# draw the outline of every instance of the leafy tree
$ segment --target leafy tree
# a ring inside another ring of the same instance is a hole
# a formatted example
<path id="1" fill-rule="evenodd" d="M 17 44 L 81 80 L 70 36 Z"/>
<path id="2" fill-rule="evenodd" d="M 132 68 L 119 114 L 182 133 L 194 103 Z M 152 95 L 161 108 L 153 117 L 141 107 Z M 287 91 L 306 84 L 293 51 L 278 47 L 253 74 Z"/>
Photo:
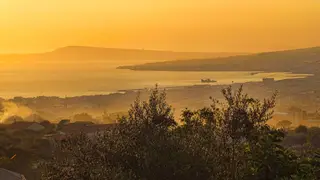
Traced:
<path id="1" fill-rule="evenodd" d="M 2 118 L 3 114 L 4 116 L 5 108 L 2 101 L 0 101 L 0 118 Z M 2 122 L 0 121 L 0 123 L 4 123 Z"/>
<path id="2" fill-rule="evenodd" d="M 78 113 L 80 114 L 75 114 L 73 117 L 73 121 L 84 121 L 86 122 L 91 121 L 95 121 L 95 120 L 90 114 L 86 113 Z"/>
<path id="3" fill-rule="evenodd" d="M 231 87 L 229 88 L 222 90 L 226 103 L 220 103 L 219 101 L 212 99 L 213 101 L 211 108 L 205 108 L 194 112 L 187 110 L 183 113 L 182 121 L 184 122 L 182 128 L 186 136 L 191 135 L 187 142 L 198 142 L 200 143 L 192 147 L 198 147 L 205 150 L 203 153 L 207 151 L 212 152 L 210 159 L 214 159 L 215 163 L 211 168 L 213 171 L 210 178 L 215 179 L 272 179 L 281 173 L 277 170 L 285 167 L 277 164 L 277 160 L 286 154 L 286 150 L 278 145 L 284 135 L 281 131 L 274 130 L 265 123 L 271 118 L 272 113 L 272 109 L 275 105 L 275 96 L 268 100 L 261 101 L 252 98 L 242 92 L 242 88 L 233 93 Z M 281 176 L 289 176 L 295 172 L 292 169 Z M 205 140 L 205 143 L 198 140 L 204 138 L 209 138 Z M 214 165 L 219 163 L 219 167 Z M 196 139 L 192 140 L 193 137 L 197 137 Z"/>
<path id="4" fill-rule="evenodd" d="M 43 179 L 51 180 L 58 179 L 65 180 L 80 179 L 93 179 L 97 180 L 108 179 L 142 179 L 159 180 L 184 179 L 188 180 L 199 179 L 206 179 L 211 180 L 215 179 L 234 180 L 246 179 L 250 180 L 261 179 L 269 180 L 278 179 L 316 179 L 317 162 L 309 161 L 310 157 L 304 157 L 285 147 L 280 144 L 285 135 L 284 131 L 274 129 L 265 123 L 271 118 L 275 104 L 275 94 L 271 99 L 259 100 L 250 97 L 242 91 L 242 87 L 237 91 L 232 91 L 231 87 L 221 90 L 226 101 L 220 102 L 212 98 L 212 105 L 198 110 L 191 110 L 187 109 L 182 112 L 180 125 L 174 120 L 172 107 L 166 103 L 166 94 L 156 87 L 151 92 L 148 101 L 141 101 L 138 97 L 129 110 L 127 117 L 122 117 L 115 128 L 107 130 L 103 134 L 97 133 L 94 140 L 84 134 L 73 136 L 59 143 L 59 148 L 55 150 L 54 158 L 45 164 L 45 170 L 43 174 Z"/>
<path id="5" fill-rule="evenodd" d="M 52 161 L 47 164 L 47 168 L 44 175 L 44 179 L 135 179 L 139 179 L 143 176 L 147 178 L 151 176 L 155 176 L 157 172 L 156 168 L 161 165 L 162 168 L 158 168 L 158 177 L 165 175 L 167 169 L 166 160 L 174 160 L 173 156 L 170 152 L 166 154 L 166 146 L 168 151 L 171 146 L 166 144 L 170 136 L 169 128 L 173 128 L 176 124 L 173 118 L 172 108 L 166 104 L 165 92 L 160 92 L 157 88 L 152 90 L 148 101 L 140 101 L 139 96 L 132 105 L 128 113 L 129 117 L 123 117 L 119 120 L 120 124 L 116 128 L 106 132 L 103 136 L 97 136 L 94 142 L 90 140 L 84 135 L 70 138 L 60 144 L 60 148 L 57 149 L 56 156 Z M 158 163 L 157 165 L 152 163 Z"/>
<path id="6" fill-rule="evenodd" d="M 297 133 L 301 133 L 306 134 L 308 133 L 308 128 L 305 126 L 301 125 L 296 128 L 295 129 L 296 134 Z"/>
<path id="7" fill-rule="evenodd" d="M 39 179 L 41 174 L 37 169 L 32 167 L 34 163 L 40 160 L 47 159 L 50 155 L 51 150 L 49 144 L 46 140 L 42 139 L 42 135 L 31 131 L 16 131 L 12 133 L 9 131 L 4 131 L 0 133 L 0 167 L 16 172 L 18 172 L 25 175 L 27 179 Z"/>
<path id="8" fill-rule="evenodd" d="M 70 123 L 72 121 L 69 119 L 63 119 L 59 121 L 56 128 L 57 130 L 61 130 L 62 127 Z"/>
<path id="9" fill-rule="evenodd" d="M 21 122 L 25 120 L 20 116 L 14 115 L 15 116 L 11 116 L 5 119 L 3 123 L 6 123 L 11 124 L 17 122 Z"/>
<path id="10" fill-rule="evenodd" d="M 278 122 L 276 126 L 279 128 L 282 128 L 288 130 L 292 124 L 292 122 L 288 120 L 283 120 L 279 122 Z"/>

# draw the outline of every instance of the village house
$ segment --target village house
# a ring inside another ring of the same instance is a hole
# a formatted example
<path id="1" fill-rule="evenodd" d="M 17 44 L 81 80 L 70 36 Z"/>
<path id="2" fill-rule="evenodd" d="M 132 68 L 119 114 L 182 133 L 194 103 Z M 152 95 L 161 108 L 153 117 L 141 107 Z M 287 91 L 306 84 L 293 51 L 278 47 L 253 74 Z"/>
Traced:
<path id="1" fill-rule="evenodd" d="M 15 122 L 7 126 L 8 129 L 11 130 L 15 131 L 18 130 L 30 130 L 36 132 L 37 132 L 41 131 L 45 129 L 45 127 L 40 124 L 36 122 L 31 122 L 24 121 L 20 122 Z"/>
<path id="2" fill-rule="evenodd" d="M 86 134 L 89 137 L 93 137 L 95 134 L 100 133 L 106 130 L 115 126 L 115 124 L 93 124 L 88 122 L 88 123 L 82 122 L 84 123 L 70 123 L 63 126 L 61 128 L 57 133 L 53 134 L 48 134 L 43 137 L 44 139 L 48 139 L 53 146 L 55 146 L 57 141 L 60 141 L 68 137 L 68 136 L 82 133 Z"/>
<path id="3" fill-rule="evenodd" d="M 292 122 L 292 126 L 295 127 L 302 125 L 310 127 L 319 127 L 320 125 L 320 114 L 316 113 L 308 113 L 300 108 L 292 107 L 290 108 L 289 108 L 288 112 L 275 112 L 272 118 L 269 122 L 269 124 L 274 125 L 275 125 L 279 122 L 285 120 Z"/>
<path id="4" fill-rule="evenodd" d="M 263 78 L 262 80 L 264 84 L 269 84 L 275 82 L 275 79 L 273 78 Z"/>

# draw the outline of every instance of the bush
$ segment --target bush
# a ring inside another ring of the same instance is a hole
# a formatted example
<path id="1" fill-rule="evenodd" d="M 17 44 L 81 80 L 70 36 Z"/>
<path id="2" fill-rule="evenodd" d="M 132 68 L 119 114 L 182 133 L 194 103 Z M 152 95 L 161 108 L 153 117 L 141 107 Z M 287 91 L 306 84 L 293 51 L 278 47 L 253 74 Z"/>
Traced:
<path id="1" fill-rule="evenodd" d="M 287 135 L 284 139 L 282 143 L 283 145 L 287 147 L 298 146 L 302 146 L 307 143 L 307 137 L 306 135 L 301 133 L 296 133 L 298 134 Z"/>
<path id="2" fill-rule="evenodd" d="M 289 130 L 290 126 L 291 128 L 292 122 L 288 120 L 283 120 L 279 122 L 278 122 L 276 126 L 276 127 L 281 128 L 287 130 Z"/>
<path id="3" fill-rule="evenodd" d="M 305 126 L 301 125 L 296 128 L 295 129 L 296 134 L 297 133 L 301 133 L 306 134 L 308 133 L 308 128 Z"/>

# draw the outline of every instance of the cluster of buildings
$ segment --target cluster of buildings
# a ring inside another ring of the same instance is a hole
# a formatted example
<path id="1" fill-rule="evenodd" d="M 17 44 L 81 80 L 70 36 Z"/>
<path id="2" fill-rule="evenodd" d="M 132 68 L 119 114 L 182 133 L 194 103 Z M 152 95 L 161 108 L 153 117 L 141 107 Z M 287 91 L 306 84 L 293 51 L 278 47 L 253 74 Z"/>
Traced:
<path id="1" fill-rule="evenodd" d="M 34 132 L 38 132 L 42 131 L 46 129 L 46 124 L 44 123 L 33 122 L 23 121 L 18 121 L 20 122 L 15 122 L 11 124 L 0 124 L 1 129 L 2 128 L 4 128 L 8 131 L 14 131 L 25 130 L 29 130 Z"/>
<path id="2" fill-rule="evenodd" d="M 63 120 L 58 124 L 53 124 L 48 121 L 38 122 L 33 122 L 23 121 L 15 122 L 11 124 L 0 124 L 0 128 L 4 128 L 8 132 L 22 131 L 24 130 L 33 132 L 37 132 L 43 136 L 42 139 L 46 139 L 49 140 L 53 145 L 57 141 L 61 140 L 73 134 L 77 134 L 82 133 L 87 134 L 90 138 L 98 132 L 101 132 L 107 129 L 111 128 L 115 126 L 115 124 L 95 124 L 89 121 L 88 122 L 84 121 L 75 122 L 71 123 L 70 120 Z"/>
<path id="3" fill-rule="evenodd" d="M 273 117 L 271 121 L 272 121 L 273 124 L 276 124 L 281 121 L 286 120 L 290 121 L 293 124 L 290 126 L 296 127 L 300 125 L 303 125 L 309 127 L 320 127 L 320 114 L 316 112 L 314 113 L 309 113 L 306 111 L 299 108 L 294 107 L 290 107 L 292 108 L 289 108 L 288 112 L 275 112 Z"/>

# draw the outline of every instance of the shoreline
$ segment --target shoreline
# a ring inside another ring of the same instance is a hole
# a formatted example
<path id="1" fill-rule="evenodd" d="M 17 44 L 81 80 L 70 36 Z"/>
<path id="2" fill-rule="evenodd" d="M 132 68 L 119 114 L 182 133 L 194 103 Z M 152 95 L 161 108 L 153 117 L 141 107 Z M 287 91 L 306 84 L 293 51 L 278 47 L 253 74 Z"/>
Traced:
<path id="1" fill-rule="evenodd" d="M 162 86 L 160 82 L 159 88 L 169 90 L 190 88 L 191 87 L 212 87 L 212 86 L 216 87 L 228 85 L 242 84 L 262 82 L 263 77 L 268 77 L 275 78 L 275 82 L 286 80 L 291 80 L 289 81 L 303 79 L 317 78 L 317 74 L 296 74 L 293 72 L 276 72 L 254 71 L 239 71 L 242 72 L 247 72 L 248 76 L 241 82 L 228 82 L 233 79 L 229 79 L 219 81 L 214 83 L 204 83 L 198 82 L 193 82 L 187 85 L 183 84 L 179 85 L 167 85 Z M 18 93 L 12 92 L 4 91 L 2 95 L 0 99 L 9 100 L 16 98 L 36 98 L 41 97 L 48 98 L 52 97 L 53 98 L 64 98 L 68 99 L 69 98 L 103 96 L 122 94 L 140 91 L 144 91 L 155 87 L 156 81 L 153 86 L 149 85 L 145 85 L 145 87 L 137 88 L 132 88 L 107 91 L 101 90 L 103 89 L 97 90 L 88 90 L 71 92 L 58 92 L 60 91 L 54 92 L 55 91 L 47 92 L 16 92 Z M 273 75 L 278 73 L 288 74 L 287 75 L 276 77 L 278 76 Z M 253 72 L 258 74 L 251 75 Z M 252 75 L 253 79 L 249 79 Z M 234 76 L 235 81 L 238 80 Z M 232 70 L 228 72 L 233 72 Z"/>
<path id="2" fill-rule="evenodd" d="M 66 95 L 65 96 L 49 95 L 28 96 L 16 96 L 8 98 L 6 98 L 0 97 L 0 99 L 9 101 L 18 98 L 28 99 L 41 98 L 51 98 L 68 99 L 86 97 L 108 96 L 113 96 L 121 94 L 125 95 L 126 94 L 141 92 L 145 92 L 155 87 L 155 86 L 151 87 L 140 88 L 130 89 L 123 89 L 112 92 L 107 92 L 107 90 L 104 94 L 101 90 L 100 92 L 102 93 L 91 93 L 79 95 L 70 96 Z M 239 86 L 240 85 L 263 83 L 261 79 L 260 81 L 255 81 L 239 82 L 229 83 L 219 84 L 215 83 L 209 84 L 211 83 L 198 84 L 183 86 L 172 86 L 162 87 L 160 83 L 158 87 L 158 88 L 162 90 L 170 91 L 171 90 L 181 90 L 189 88 L 216 88 L 223 87 L 231 85 Z M 305 77 L 299 77 L 298 75 L 291 78 L 276 80 L 273 82 L 276 83 L 282 81 L 292 81 L 296 80 L 307 79 L 311 77 L 314 77 L 314 75 L 309 75 Z"/>

